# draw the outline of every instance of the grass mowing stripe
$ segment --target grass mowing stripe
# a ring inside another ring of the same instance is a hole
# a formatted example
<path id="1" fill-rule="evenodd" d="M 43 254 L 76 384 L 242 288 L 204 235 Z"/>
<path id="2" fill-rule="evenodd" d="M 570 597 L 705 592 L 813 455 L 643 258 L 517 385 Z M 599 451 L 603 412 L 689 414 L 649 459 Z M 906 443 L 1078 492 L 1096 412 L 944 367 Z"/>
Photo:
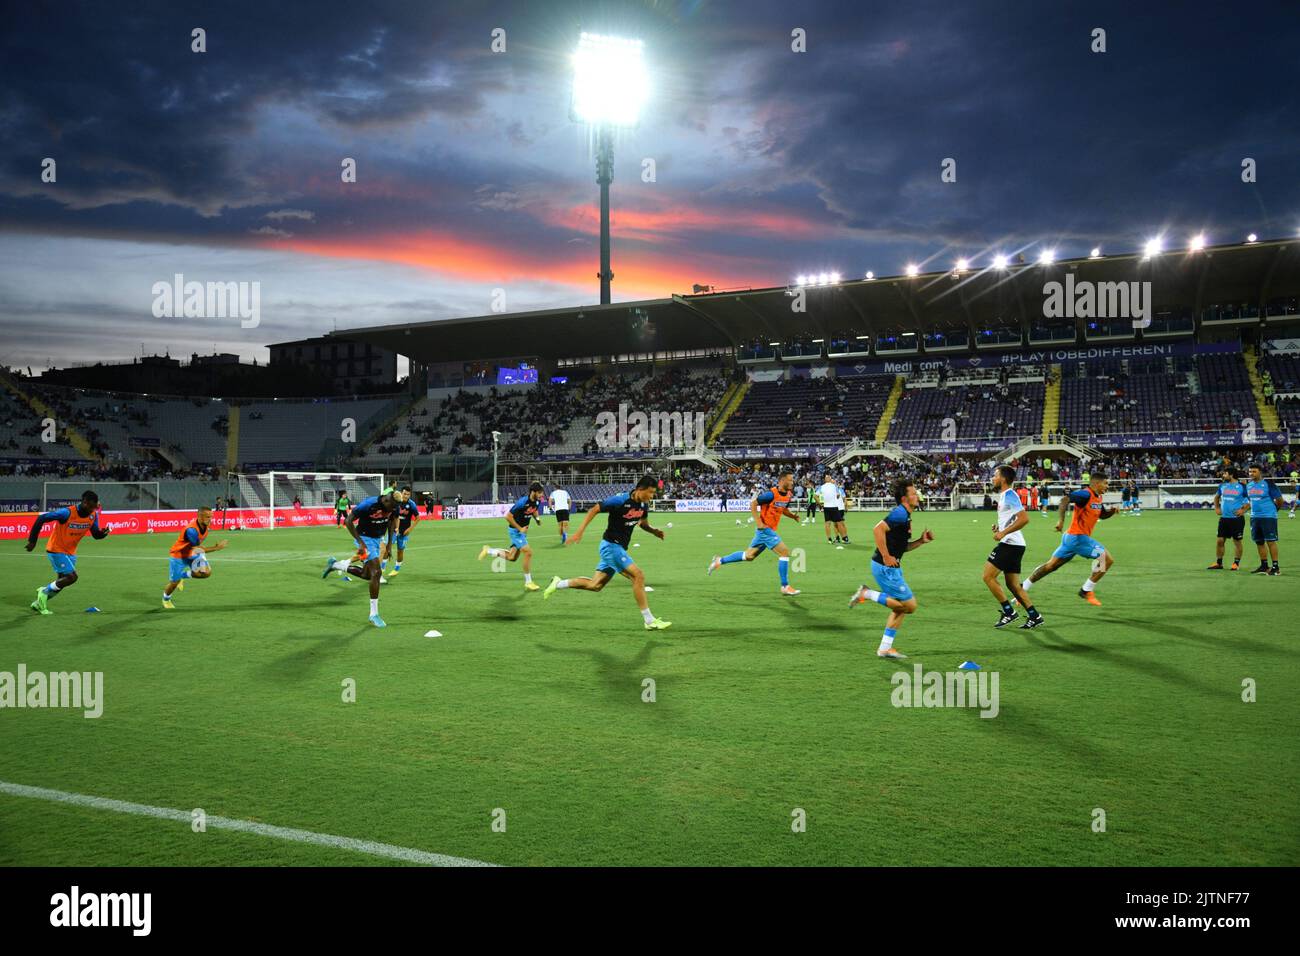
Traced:
<path id="1" fill-rule="evenodd" d="M 206 824 L 214 828 L 254 834 L 271 838 L 348 850 L 402 861 L 442 867 L 489 867 L 495 864 L 388 844 L 293 828 L 288 828 L 217 816 L 206 816 Z M 0 792 L 9 795 L 173 821 L 189 824 L 192 819 L 191 812 L 0 781 Z"/>

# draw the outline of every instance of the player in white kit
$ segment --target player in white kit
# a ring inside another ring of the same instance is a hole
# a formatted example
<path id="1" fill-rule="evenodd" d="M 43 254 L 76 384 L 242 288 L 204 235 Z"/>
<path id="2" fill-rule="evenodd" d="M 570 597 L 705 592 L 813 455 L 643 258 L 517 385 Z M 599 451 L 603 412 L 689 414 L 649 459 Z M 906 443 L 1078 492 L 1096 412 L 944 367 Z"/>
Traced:
<path id="1" fill-rule="evenodd" d="M 843 490 L 833 479 L 829 479 L 817 489 L 823 508 L 826 534 L 828 543 L 849 543 L 844 514 L 845 502 Z M 832 530 L 836 535 L 832 541 Z"/>
<path id="2" fill-rule="evenodd" d="M 571 499 L 569 493 L 561 488 L 557 487 L 550 494 L 550 505 L 556 520 L 562 544 L 567 543 L 567 534 L 570 516 Z"/>
<path id="3" fill-rule="evenodd" d="M 1028 513 L 1014 489 L 1016 471 L 1011 466 L 1003 465 L 996 470 L 991 481 L 997 505 L 997 519 L 992 529 L 996 546 L 987 558 L 982 579 L 1001 607 L 1001 616 L 994 626 L 1001 629 L 1016 620 L 1018 615 L 997 581 L 999 574 L 1004 576 L 1007 588 L 1026 610 L 1027 620 L 1021 625 L 1021 629 L 1033 629 L 1044 623 L 1043 616 L 1033 607 L 1020 583 L 1021 565 L 1026 546 L 1022 530 L 1029 522 Z"/>

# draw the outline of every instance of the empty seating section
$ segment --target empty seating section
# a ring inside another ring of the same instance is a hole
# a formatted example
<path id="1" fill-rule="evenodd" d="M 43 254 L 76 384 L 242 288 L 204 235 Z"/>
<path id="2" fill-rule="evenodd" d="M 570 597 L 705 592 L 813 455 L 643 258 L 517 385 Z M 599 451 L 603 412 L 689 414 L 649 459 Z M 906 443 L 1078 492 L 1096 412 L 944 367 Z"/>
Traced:
<path id="1" fill-rule="evenodd" d="M 1165 432 L 1192 430 L 1234 430 L 1242 427 L 1242 420 L 1257 417 L 1257 407 L 1241 354 L 1212 354 L 1183 358 L 1152 358 L 1064 363 L 1059 425 L 1068 433 L 1082 436 L 1118 433 Z"/>
<path id="2" fill-rule="evenodd" d="M 855 438 L 872 440 L 894 382 L 894 375 L 843 378 L 793 379 L 783 381 L 754 383 L 730 419 L 718 441 L 719 446 L 811 444 L 842 444 Z"/>
<path id="3" fill-rule="evenodd" d="M 728 380 L 716 369 L 676 369 L 655 373 L 600 374 L 578 384 L 540 384 L 524 388 L 495 388 L 463 389 L 448 397 L 421 399 L 408 415 L 373 440 L 363 458 L 368 466 L 398 466 L 413 455 L 450 454 L 491 454 L 491 431 L 501 431 L 500 453 L 503 459 L 525 460 L 545 455 L 579 455 L 601 451 L 596 440 L 600 412 L 618 414 L 620 404 L 626 405 L 629 414 L 636 411 L 690 414 L 704 413 L 706 418 L 726 391 Z"/>
<path id="4" fill-rule="evenodd" d="M 351 400 L 347 399 L 287 400 L 243 404 L 240 409 L 238 460 L 243 468 L 255 468 L 274 463 L 314 463 L 328 440 L 341 438 L 345 420 L 350 419 L 355 423 L 358 436 L 364 423 L 391 402 L 390 398 Z"/>
<path id="5" fill-rule="evenodd" d="M 990 380 L 979 384 L 953 385 L 947 383 L 944 387 L 908 388 L 902 394 L 888 433 L 889 441 L 902 441 L 928 439 L 1013 438 L 1031 434 L 1041 427 L 1045 386 L 1042 381 L 1005 383 Z"/>

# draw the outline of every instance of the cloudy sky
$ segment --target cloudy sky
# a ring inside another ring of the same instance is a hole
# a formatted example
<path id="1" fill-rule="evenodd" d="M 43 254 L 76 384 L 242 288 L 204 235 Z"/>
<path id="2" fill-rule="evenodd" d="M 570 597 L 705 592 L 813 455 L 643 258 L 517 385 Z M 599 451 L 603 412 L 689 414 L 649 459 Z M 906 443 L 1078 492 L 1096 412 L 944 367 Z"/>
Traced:
<path id="1" fill-rule="evenodd" d="M 935 266 L 1051 244 L 1062 256 L 1134 249 L 1161 231 L 1175 244 L 1203 228 L 1212 243 L 1300 233 L 1300 96 L 1294 74 L 1300 22 L 1294 2 L 1059 2 L 1055 0 L 847 2 L 664 0 L 435 3 L 427 0 L 82 3 L 31 0 L 8 7 L 0 50 L 0 363 L 41 367 L 159 352 L 233 351 L 265 361 L 267 344 L 344 327 L 484 314 L 501 288 L 509 311 L 583 304 L 597 300 L 597 193 L 589 131 L 569 119 L 571 56 L 581 29 L 643 38 L 653 91 L 639 127 L 618 136 L 613 215 L 615 301 L 664 296 L 703 283 L 723 288 L 780 285 L 802 271 L 897 274 L 910 260 Z M 245 330 L 236 319 L 154 318 L 152 285 L 179 272 L 188 280 L 261 282 L 261 324 Z M 341 161 L 356 159 L 357 182 L 341 182 Z M 1245 157 L 1257 161 L 1257 183 L 1241 182 Z M 191 51 L 193 28 L 206 30 L 206 53 Z M 941 182 L 943 159 L 956 160 L 956 183 Z M 44 159 L 56 160 L 57 181 L 42 182 Z M 1094 28 L 1105 29 L 1106 52 L 1092 52 Z M 807 52 L 791 50 L 794 29 L 805 31 Z M 641 181 L 644 159 L 655 160 L 656 181 Z M 493 30 L 505 30 L 505 52 L 492 51 Z"/>

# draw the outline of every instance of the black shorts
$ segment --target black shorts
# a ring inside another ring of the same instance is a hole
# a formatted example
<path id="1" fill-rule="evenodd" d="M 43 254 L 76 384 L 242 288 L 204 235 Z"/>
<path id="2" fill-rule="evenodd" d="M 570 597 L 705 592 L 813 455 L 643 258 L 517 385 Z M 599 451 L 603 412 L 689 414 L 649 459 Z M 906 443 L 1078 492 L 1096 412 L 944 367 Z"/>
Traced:
<path id="1" fill-rule="evenodd" d="M 999 570 L 1005 573 L 1021 574 L 1022 559 L 1026 549 L 1024 545 L 1018 545 L 999 542 L 988 556 L 988 562 L 994 565 Z"/>
<path id="2" fill-rule="evenodd" d="M 839 523 L 844 521 L 844 510 L 841 508 L 826 506 L 824 509 L 824 517 L 826 522 Z"/>
<path id="3" fill-rule="evenodd" d="M 570 512 L 566 509 L 559 509 L 554 512 L 554 516 L 557 522 L 566 522 L 570 520 Z"/>
<path id="4" fill-rule="evenodd" d="M 1245 517 L 1220 517 L 1218 522 L 1217 537 L 1239 541 L 1243 539 L 1245 528 Z"/>

